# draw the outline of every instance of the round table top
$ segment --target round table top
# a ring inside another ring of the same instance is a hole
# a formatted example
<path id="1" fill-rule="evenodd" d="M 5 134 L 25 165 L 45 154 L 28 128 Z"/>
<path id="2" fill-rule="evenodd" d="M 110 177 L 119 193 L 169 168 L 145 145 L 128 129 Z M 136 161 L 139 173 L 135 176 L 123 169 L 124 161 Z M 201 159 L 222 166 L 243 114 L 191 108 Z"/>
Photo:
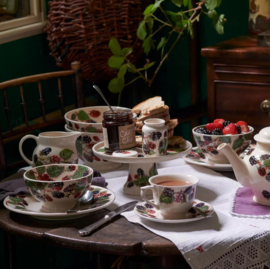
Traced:
<path id="1" fill-rule="evenodd" d="M 149 231 L 140 225 L 131 223 L 121 216 L 117 216 L 110 222 L 102 226 L 91 234 L 82 238 L 77 231 L 95 222 L 108 213 L 108 209 L 103 209 L 94 212 L 81 218 L 71 220 L 57 221 L 49 221 L 36 219 L 30 216 L 24 215 L 9 211 L 2 204 L 0 207 L 0 228 L 12 234 L 22 236 L 27 238 L 50 243 L 65 247 L 69 246 L 74 249 L 119 255 L 143 255 L 150 256 L 163 255 L 180 255 L 179 251 L 175 245 L 170 241 L 159 236 Z M 4 180 L 22 178 L 23 172 L 19 172 Z"/>
<path id="2" fill-rule="evenodd" d="M 101 253 L 130 256 L 140 255 L 149 256 L 172 255 L 181 255 L 177 247 L 171 241 L 153 233 L 142 226 L 128 221 L 124 216 L 117 216 L 111 221 L 102 226 L 89 235 L 82 238 L 77 231 L 99 220 L 108 213 L 108 209 L 103 209 L 96 211 L 77 219 L 56 221 L 40 220 L 27 215 L 20 214 L 7 210 L 2 203 L 0 206 L 0 228 L 11 234 L 22 236 L 31 239 L 36 240 L 74 249 Z M 4 181 L 22 178 L 24 170 L 4 179 Z M 112 171 L 111 174 L 114 177 L 120 173 L 123 167 L 127 169 L 126 164 L 117 171 Z M 220 172 L 224 175 L 231 178 L 235 178 L 233 172 Z M 107 180 L 108 172 L 103 175 Z"/>

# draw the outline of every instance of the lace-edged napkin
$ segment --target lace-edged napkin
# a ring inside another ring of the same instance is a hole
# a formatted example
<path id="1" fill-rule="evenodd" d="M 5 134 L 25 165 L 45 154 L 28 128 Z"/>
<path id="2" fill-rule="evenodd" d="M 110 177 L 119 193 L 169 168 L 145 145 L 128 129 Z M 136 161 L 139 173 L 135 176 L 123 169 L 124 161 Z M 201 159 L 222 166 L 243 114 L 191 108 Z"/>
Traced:
<path id="1" fill-rule="evenodd" d="M 23 177 L 17 179 L 1 182 L 0 183 L 0 201 L 4 200 L 5 198 L 6 197 L 10 195 L 16 195 L 20 193 L 29 194 L 29 191 L 28 191 L 23 179 Z M 93 185 L 101 187 L 106 188 L 108 184 L 105 180 L 105 178 L 101 176 L 100 172 L 97 170 L 93 169 L 94 171 L 92 182 L 92 186 Z"/>
<path id="2" fill-rule="evenodd" d="M 235 216 L 241 217 L 258 218 L 269 218 L 270 220 L 270 207 L 268 206 L 261 205 L 253 201 L 253 195 L 254 195 L 251 189 L 247 187 L 241 187 L 236 190 L 235 196 L 234 194 L 231 205 L 231 214 Z"/>

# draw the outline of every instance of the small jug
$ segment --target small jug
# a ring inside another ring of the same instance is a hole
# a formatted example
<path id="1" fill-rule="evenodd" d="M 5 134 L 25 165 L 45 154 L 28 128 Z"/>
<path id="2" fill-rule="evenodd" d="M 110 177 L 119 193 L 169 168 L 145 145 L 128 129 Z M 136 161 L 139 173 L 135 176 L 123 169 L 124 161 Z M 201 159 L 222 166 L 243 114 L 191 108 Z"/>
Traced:
<path id="1" fill-rule="evenodd" d="M 144 121 L 144 125 L 142 129 L 142 150 L 145 155 L 154 156 L 166 155 L 167 153 L 168 139 L 168 131 L 166 125 L 165 127 L 165 122 L 163 119 L 155 118 L 151 118 L 153 119 L 148 119 Z"/>
<path id="2" fill-rule="evenodd" d="M 70 132 L 52 131 L 50 132 L 45 132 L 41 133 L 37 136 L 31 135 L 27 135 L 23 137 L 20 141 L 19 146 L 19 151 L 22 157 L 27 163 L 33 167 L 55 163 L 67 163 L 78 164 L 78 156 L 76 146 L 76 142 L 77 138 L 82 134 L 78 132 Z M 37 144 L 36 148 L 34 149 L 32 157 L 32 161 L 27 158 L 23 152 L 22 147 L 25 140 L 30 138 L 35 140 Z"/>

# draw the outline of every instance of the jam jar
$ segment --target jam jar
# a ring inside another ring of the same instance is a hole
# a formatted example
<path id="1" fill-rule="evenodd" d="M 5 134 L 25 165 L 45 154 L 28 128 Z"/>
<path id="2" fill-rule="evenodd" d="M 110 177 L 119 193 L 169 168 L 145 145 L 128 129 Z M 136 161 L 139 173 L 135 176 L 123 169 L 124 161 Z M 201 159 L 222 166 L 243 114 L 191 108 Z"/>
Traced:
<path id="1" fill-rule="evenodd" d="M 122 110 L 114 110 L 115 113 L 109 110 L 103 113 L 103 121 L 102 121 L 104 141 L 104 147 L 107 152 L 111 153 L 117 150 L 128 149 L 132 148 L 136 146 L 135 131 L 135 124 L 132 111 L 128 109 Z"/>

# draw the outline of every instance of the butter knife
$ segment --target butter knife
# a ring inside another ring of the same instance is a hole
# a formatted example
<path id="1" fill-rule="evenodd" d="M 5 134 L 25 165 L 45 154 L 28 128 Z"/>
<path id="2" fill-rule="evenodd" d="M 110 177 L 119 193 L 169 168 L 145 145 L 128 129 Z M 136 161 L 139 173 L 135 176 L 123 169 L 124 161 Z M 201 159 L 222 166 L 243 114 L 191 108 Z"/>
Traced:
<path id="1" fill-rule="evenodd" d="M 107 214 L 101 219 L 94 223 L 80 230 L 79 231 L 80 236 L 84 236 L 88 235 L 93 231 L 98 228 L 102 225 L 108 222 L 118 215 L 125 211 L 126 211 L 134 207 L 138 202 L 139 201 L 131 201 L 121 206 Z"/>

